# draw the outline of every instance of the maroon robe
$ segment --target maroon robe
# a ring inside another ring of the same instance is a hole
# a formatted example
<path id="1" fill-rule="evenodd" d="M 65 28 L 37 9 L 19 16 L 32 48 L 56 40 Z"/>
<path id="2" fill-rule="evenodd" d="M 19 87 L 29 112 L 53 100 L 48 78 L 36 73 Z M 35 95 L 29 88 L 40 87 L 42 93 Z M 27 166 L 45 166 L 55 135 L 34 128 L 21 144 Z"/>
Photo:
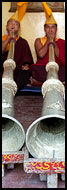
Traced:
<path id="1" fill-rule="evenodd" d="M 47 73 L 45 69 L 45 65 L 49 62 L 49 49 L 48 51 L 44 58 L 39 58 L 37 55 L 37 60 L 36 64 L 31 65 L 31 67 L 32 77 L 37 80 L 41 82 L 44 82 L 46 79 Z M 59 57 L 58 59 L 55 55 L 55 61 L 59 66 L 59 73 L 58 71 L 59 80 L 63 81 L 61 82 L 65 81 L 65 40 L 60 39 L 59 38 L 57 42 L 56 40 L 57 45 L 59 48 Z"/>
<path id="2" fill-rule="evenodd" d="M 14 60 L 16 64 L 16 68 L 14 72 L 14 79 L 18 86 L 18 89 L 20 89 L 27 85 L 29 82 L 30 74 L 31 76 L 30 70 L 23 70 L 21 69 L 22 65 L 28 64 L 30 66 L 32 63 L 33 65 L 33 60 L 31 52 L 28 44 L 26 40 L 20 37 L 19 38 L 16 42 L 15 47 Z M 8 52 L 9 51 L 5 52 L 2 56 L 2 64 L 7 58 Z"/>

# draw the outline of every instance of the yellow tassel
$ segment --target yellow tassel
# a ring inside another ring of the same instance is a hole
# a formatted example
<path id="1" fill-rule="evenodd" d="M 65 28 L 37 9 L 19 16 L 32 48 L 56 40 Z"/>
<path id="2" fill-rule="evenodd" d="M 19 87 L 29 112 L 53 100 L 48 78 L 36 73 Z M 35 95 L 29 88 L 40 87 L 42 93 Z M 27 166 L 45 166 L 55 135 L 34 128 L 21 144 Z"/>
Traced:
<path id="1" fill-rule="evenodd" d="M 28 2 L 18 2 L 17 6 L 18 4 L 17 8 L 18 12 L 19 21 L 21 21 L 26 11 Z"/>
<path id="2" fill-rule="evenodd" d="M 28 2 L 18 2 L 17 5 L 17 9 L 15 13 L 11 16 L 9 20 L 12 19 L 17 20 L 15 21 L 21 22 L 22 19 L 25 14 L 27 7 Z"/>
<path id="3" fill-rule="evenodd" d="M 50 15 L 51 17 L 52 11 L 48 6 L 46 3 L 47 2 L 42 2 L 44 9 L 45 14 L 46 12 L 46 17 L 47 19 Z"/>
<path id="4" fill-rule="evenodd" d="M 46 20 L 45 24 L 57 24 L 52 13 L 52 11 L 48 6 L 46 3 L 47 2 L 42 2 L 44 9 L 44 11 L 46 15 Z"/>

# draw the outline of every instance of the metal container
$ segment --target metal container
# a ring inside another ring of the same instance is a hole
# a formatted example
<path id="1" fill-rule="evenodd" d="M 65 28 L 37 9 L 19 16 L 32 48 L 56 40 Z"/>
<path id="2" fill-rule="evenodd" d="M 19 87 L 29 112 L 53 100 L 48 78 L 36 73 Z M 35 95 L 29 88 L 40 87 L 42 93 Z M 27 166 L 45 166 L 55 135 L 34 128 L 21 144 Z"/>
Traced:
<path id="1" fill-rule="evenodd" d="M 64 86 L 60 80 L 58 78 L 58 73 L 59 67 L 57 63 L 55 62 L 54 49 L 52 42 L 49 46 L 49 62 L 46 66 L 47 76 L 47 80 L 43 83 L 42 88 L 43 101 L 41 117 L 35 120 L 29 127 L 26 134 L 26 145 L 29 152 L 33 157 L 38 158 L 64 158 L 65 156 L 65 106 L 64 102 L 63 97 L 65 90 Z"/>
<path id="2" fill-rule="evenodd" d="M 25 134 L 23 126 L 21 125 L 19 121 L 17 121 L 14 117 L 14 97 L 17 91 L 17 86 L 13 78 L 13 72 L 16 66 L 16 65 L 13 59 L 14 59 L 14 51 L 15 41 L 13 40 L 11 40 L 10 47 L 7 59 L 4 63 L 3 65 L 4 67 L 4 71 L 2 79 L 2 152 L 17 151 L 21 149 L 24 143 L 25 139 Z"/>

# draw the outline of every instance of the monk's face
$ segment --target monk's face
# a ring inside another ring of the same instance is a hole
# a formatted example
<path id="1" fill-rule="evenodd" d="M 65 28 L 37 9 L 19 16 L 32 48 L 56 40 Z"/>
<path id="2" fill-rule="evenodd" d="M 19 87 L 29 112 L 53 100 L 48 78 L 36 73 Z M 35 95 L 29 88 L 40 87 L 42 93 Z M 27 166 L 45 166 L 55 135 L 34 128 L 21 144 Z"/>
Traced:
<path id="1" fill-rule="evenodd" d="M 45 27 L 45 31 L 47 38 L 50 38 L 51 35 L 52 39 L 55 39 L 56 38 L 57 26 L 54 24 L 46 24 Z"/>
<path id="2" fill-rule="evenodd" d="M 11 19 L 7 22 L 6 30 L 7 28 L 8 33 L 12 32 L 17 33 L 18 33 L 20 26 L 19 22 L 15 20 Z"/>

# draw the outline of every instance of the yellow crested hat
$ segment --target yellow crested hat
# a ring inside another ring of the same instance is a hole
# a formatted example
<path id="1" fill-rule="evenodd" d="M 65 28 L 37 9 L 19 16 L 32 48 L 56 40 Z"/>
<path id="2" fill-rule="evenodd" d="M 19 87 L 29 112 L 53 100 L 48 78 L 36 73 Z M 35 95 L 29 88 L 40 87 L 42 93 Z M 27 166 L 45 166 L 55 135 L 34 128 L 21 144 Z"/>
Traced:
<path id="1" fill-rule="evenodd" d="M 26 11 L 28 2 L 18 2 L 17 5 L 17 9 L 15 13 L 14 12 L 13 16 L 10 17 L 9 20 L 13 19 L 14 20 L 18 21 L 20 23 Z"/>
<path id="2" fill-rule="evenodd" d="M 52 10 L 50 9 L 46 3 L 47 2 L 42 2 L 44 9 L 44 11 L 46 15 L 46 20 L 45 24 L 57 24 L 55 19 L 54 18 L 53 13 L 52 15 Z"/>

